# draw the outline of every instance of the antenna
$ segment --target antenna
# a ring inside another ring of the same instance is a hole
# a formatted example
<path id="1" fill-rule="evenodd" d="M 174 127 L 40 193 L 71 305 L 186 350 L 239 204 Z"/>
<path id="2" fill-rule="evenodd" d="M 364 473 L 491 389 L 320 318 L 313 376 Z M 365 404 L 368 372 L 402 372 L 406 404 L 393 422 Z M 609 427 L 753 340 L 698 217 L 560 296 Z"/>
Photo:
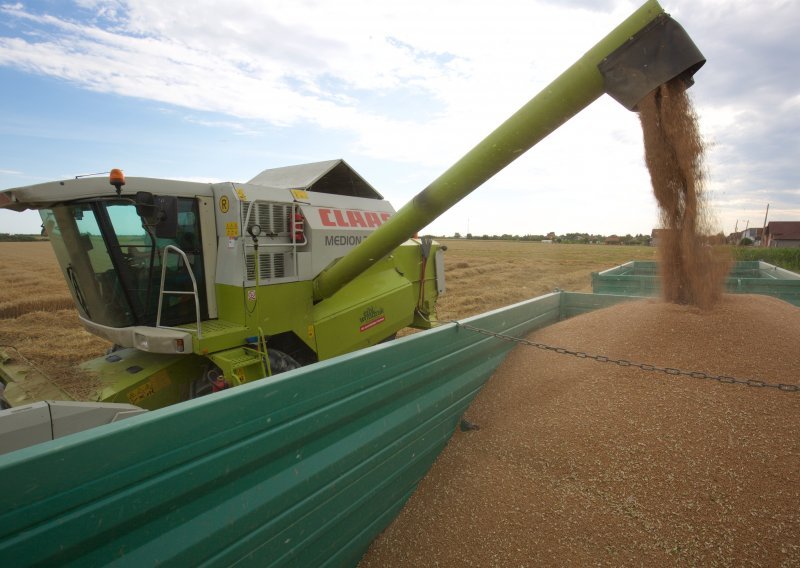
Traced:
<path id="1" fill-rule="evenodd" d="M 79 178 L 89 177 L 108 174 L 111 172 L 109 171 L 105 171 L 107 172 L 99 172 L 88 174 L 83 174 L 77 175 L 76 174 L 75 179 L 81 179 Z"/>

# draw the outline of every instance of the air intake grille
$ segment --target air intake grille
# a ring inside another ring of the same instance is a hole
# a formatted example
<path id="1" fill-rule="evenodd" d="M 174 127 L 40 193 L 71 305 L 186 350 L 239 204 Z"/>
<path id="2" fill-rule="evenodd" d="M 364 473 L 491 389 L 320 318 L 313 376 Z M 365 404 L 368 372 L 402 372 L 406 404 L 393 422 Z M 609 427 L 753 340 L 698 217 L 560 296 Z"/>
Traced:
<path id="1" fill-rule="evenodd" d="M 290 266 L 290 257 L 291 253 L 269 253 L 259 252 L 259 280 L 266 280 L 276 278 L 282 278 L 287 276 L 287 266 Z M 252 251 L 247 254 L 246 260 L 247 272 L 247 280 L 255 280 L 255 256 Z"/>
<path id="2" fill-rule="evenodd" d="M 252 211 L 248 222 L 245 231 L 256 224 L 260 225 L 262 234 L 268 235 L 289 236 L 289 222 L 292 206 L 289 204 L 262 202 L 258 201 L 252 205 Z M 247 212 L 250 208 L 252 202 L 244 202 L 242 210 L 242 224 L 245 224 Z"/>

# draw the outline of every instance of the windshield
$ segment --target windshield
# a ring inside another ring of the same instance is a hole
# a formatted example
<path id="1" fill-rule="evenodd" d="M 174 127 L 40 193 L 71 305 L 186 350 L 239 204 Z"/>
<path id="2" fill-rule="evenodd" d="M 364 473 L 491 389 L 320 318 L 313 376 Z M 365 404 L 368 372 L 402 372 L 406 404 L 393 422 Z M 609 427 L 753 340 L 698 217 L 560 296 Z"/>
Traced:
<path id="1" fill-rule="evenodd" d="M 82 317 L 111 328 L 138 325 L 155 326 L 165 245 L 175 245 L 186 253 L 191 270 L 197 282 L 202 319 L 207 317 L 196 200 L 181 197 L 178 201 L 178 224 L 175 238 L 156 238 L 154 230 L 137 213 L 135 204 L 129 200 L 101 200 L 59 206 L 41 211 L 43 223 Z M 194 322 L 196 318 L 193 295 L 164 294 L 162 300 L 161 325 L 172 325 Z M 192 291 L 191 277 L 179 254 L 168 254 L 164 289 L 170 291 Z"/>

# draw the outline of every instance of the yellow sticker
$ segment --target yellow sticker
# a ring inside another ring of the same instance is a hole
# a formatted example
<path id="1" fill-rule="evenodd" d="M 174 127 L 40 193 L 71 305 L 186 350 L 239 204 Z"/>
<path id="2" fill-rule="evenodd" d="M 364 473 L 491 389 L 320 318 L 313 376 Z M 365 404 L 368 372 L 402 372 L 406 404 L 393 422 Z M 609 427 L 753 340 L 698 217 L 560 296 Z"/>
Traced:
<path id="1" fill-rule="evenodd" d="M 151 377 L 148 382 L 144 383 L 128 392 L 127 397 L 130 403 L 135 405 L 140 401 L 150 397 L 169 386 L 171 382 L 167 373 L 162 371 Z"/>
<path id="2" fill-rule="evenodd" d="M 153 388 L 149 382 L 147 382 L 132 390 L 128 392 L 127 396 L 129 403 L 134 405 L 138 404 L 142 400 L 148 398 L 156 393 Z"/>
<path id="3" fill-rule="evenodd" d="M 239 236 L 239 229 L 238 222 L 227 222 L 226 225 L 226 236 L 231 237 L 235 237 Z"/>
<path id="4" fill-rule="evenodd" d="M 236 188 L 235 190 L 240 200 L 245 201 L 246 201 L 246 195 L 243 189 L 239 188 Z"/>
<path id="5" fill-rule="evenodd" d="M 313 338 L 315 334 L 314 327 L 313 325 L 308 325 L 308 327 L 307 331 L 309 339 Z"/>
<path id="6" fill-rule="evenodd" d="M 230 207 L 229 198 L 224 195 L 220 197 L 219 202 L 219 207 L 221 212 L 223 213 L 227 213 Z"/>
<path id="7" fill-rule="evenodd" d="M 308 198 L 308 194 L 305 190 L 297 189 L 293 189 L 292 188 L 291 193 L 296 200 L 303 201 L 308 201 L 309 197 Z"/>

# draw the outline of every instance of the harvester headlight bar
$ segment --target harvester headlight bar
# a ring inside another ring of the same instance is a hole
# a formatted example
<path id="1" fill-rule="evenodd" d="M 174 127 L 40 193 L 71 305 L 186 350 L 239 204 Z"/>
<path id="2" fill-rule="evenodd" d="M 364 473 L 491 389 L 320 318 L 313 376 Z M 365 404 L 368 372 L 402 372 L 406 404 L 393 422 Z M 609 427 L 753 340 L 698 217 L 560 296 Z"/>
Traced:
<path id="1" fill-rule="evenodd" d="M 149 338 L 145 335 L 138 333 L 134 333 L 134 343 L 136 348 L 145 351 L 149 351 Z"/>

